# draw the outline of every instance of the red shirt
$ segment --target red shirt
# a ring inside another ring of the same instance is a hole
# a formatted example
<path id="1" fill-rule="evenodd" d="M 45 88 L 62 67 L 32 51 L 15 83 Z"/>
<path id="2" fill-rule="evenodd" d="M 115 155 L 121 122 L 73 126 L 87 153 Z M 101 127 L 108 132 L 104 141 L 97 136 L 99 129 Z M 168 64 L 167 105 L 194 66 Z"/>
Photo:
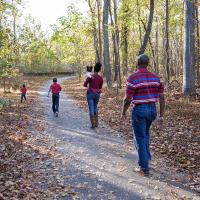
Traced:
<path id="1" fill-rule="evenodd" d="M 20 90 L 22 94 L 26 94 L 27 90 L 27 88 L 25 87 L 21 87 Z"/>
<path id="2" fill-rule="evenodd" d="M 140 104 L 153 103 L 158 101 L 160 96 L 160 94 L 164 92 L 164 88 L 162 83 L 160 82 L 160 78 L 156 75 L 155 74 L 148 71 L 147 68 L 140 68 L 140 69 L 130 76 L 129 77 L 127 81 L 126 94 L 127 99 L 131 101 L 135 104 Z"/>
<path id="3" fill-rule="evenodd" d="M 60 85 L 61 84 L 55 83 L 54 83 L 50 86 L 50 90 L 51 90 L 53 94 L 55 94 L 59 93 L 62 89 Z"/>
<path id="4" fill-rule="evenodd" d="M 84 85 L 84 87 L 87 87 L 89 83 L 88 92 L 99 93 L 100 93 L 103 85 L 103 79 L 99 74 L 95 73 L 95 75 L 94 73 L 90 79 L 89 77 L 85 80 Z"/>

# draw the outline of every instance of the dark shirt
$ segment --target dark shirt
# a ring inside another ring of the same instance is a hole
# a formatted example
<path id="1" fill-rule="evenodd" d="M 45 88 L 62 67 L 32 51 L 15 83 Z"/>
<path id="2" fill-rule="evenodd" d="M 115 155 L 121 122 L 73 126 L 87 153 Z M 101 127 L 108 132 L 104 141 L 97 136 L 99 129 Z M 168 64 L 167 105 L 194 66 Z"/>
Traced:
<path id="1" fill-rule="evenodd" d="M 90 79 L 89 77 L 85 80 L 84 85 L 84 87 L 88 87 L 88 90 L 86 91 L 96 93 L 101 93 L 101 91 L 103 83 L 103 79 L 99 74 L 95 73 L 95 75 L 94 73 Z"/>

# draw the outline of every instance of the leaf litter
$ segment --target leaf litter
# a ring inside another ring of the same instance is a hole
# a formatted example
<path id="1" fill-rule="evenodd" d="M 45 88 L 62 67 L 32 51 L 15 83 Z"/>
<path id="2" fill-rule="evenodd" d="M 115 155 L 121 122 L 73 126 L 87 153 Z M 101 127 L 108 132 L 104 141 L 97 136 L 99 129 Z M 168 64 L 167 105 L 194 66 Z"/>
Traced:
<path id="1" fill-rule="evenodd" d="M 168 90 L 167 98 L 165 120 L 162 128 L 155 122 L 152 127 L 151 148 L 153 155 L 153 160 L 151 164 L 154 171 L 159 172 L 159 174 L 165 175 L 165 179 L 174 179 L 174 181 L 188 187 L 198 193 L 200 193 L 200 150 L 200 102 L 193 101 L 189 101 L 186 99 L 173 97 L 170 93 Z M 104 87 L 99 106 L 99 115 L 100 121 L 106 122 L 104 123 L 105 128 L 111 127 L 113 131 L 112 132 L 117 134 L 121 132 L 128 142 L 132 145 L 133 139 L 133 132 L 131 126 L 131 117 L 129 111 L 127 119 L 124 123 L 120 118 L 124 94 L 124 89 L 119 90 L 119 94 L 117 95 L 116 87 L 109 90 Z M 86 90 L 83 86 L 83 78 L 80 82 L 76 79 L 71 79 L 66 81 L 65 82 L 65 92 L 73 98 L 82 109 L 88 111 L 88 108 L 86 100 Z"/>

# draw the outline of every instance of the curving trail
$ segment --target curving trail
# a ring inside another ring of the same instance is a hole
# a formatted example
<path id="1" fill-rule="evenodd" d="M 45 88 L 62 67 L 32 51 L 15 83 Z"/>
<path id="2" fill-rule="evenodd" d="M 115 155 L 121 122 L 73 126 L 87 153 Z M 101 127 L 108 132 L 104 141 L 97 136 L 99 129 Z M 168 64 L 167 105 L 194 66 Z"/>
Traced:
<path id="1" fill-rule="evenodd" d="M 51 98 L 47 98 L 46 95 L 51 81 L 48 81 L 42 88 L 40 92 L 40 101 L 43 105 L 45 112 L 45 117 L 48 123 L 48 129 L 46 133 L 50 138 L 56 141 L 58 153 L 68 157 L 68 162 L 61 169 L 56 172 L 63 177 L 64 183 L 72 186 L 74 192 L 77 194 L 76 197 L 56 197 L 55 199 L 108 199 L 121 199 L 126 200 L 149 199 L 173 199 L 173 195 L 172 189 L 180 197 L 187 196 L 193 199 L 200 199 L 189 192 L 168 185 L 168 184 L 152 178 L 146 178 L 138 176 L 133 170 L 137 163 L 137 154 L 132 149 L 120 136 L 120 134 L 114 134 L 110 133 L 105 126 L 95 131 L 90 129 L 89 118 L 87 113 L 78 107 L 72 99 L 63 93 L 61 93 L 60 102 L 60 114 L 58 118 L 54 117 L 51 110 Z M 66 78 L 60 78 L 58 82 L 62 83 Z"/>

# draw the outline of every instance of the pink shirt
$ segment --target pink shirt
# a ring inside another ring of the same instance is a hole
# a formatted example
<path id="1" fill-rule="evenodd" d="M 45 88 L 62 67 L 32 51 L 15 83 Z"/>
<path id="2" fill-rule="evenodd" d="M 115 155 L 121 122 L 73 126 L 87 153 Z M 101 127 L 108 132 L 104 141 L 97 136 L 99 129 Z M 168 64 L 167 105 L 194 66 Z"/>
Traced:
<path id="1" fill-rule="evenodd" d="M 20 90 L 22 94 L 26 94 L 27 90 L 27 88 L 25 87 L 21 87 Z"/>
<path id="2" fill-rule="evenodd" d="M 51 90 L 53 94 L 55 94 L 59 93 L 62 89 L 60 85 L 61 84 L 55 83 L 54 83 L 50 86 L 50 90 Z"/>

